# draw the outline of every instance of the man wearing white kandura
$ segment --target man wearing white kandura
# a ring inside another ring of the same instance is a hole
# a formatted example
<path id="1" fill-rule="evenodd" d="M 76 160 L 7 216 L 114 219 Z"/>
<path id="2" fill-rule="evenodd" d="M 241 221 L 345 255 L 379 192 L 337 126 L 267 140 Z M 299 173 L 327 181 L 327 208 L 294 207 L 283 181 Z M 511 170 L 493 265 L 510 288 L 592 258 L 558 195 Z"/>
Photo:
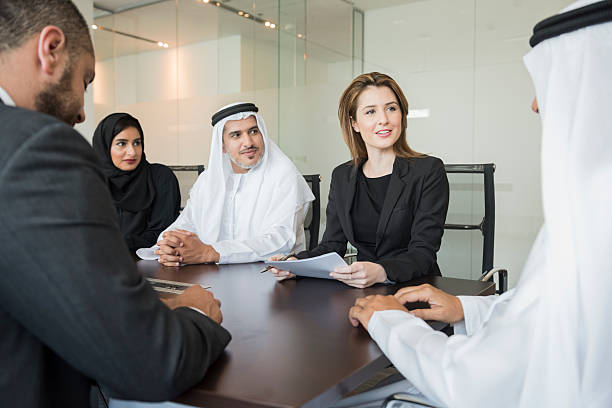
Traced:
<path id="1" fill-rule="evenodd" d="M 165 266 L 214 262 L 225 264 L 261 261 L 276 253 L 304 250 L 305 246 L 303 223 L 309 206 L 314 197 L 303 177 L 288 157 L 268 138 L 264 121 L 253 103 L 237 103 L 223 107 L 212 116 L 213 134 L 208 168 L 201 174 L 190 192 L 190 196 L 185 208 L 176 220 L 160 236 L 155 247 L 138 249 L 137 254 L 144 259 L 156 259 Z"/>
<path id="2" fill-rule="evenodd" d="M 609 187 L 612 171 L 612 2 L 578 1 L 559 14 L 537 25 L 530 43 L 534 48 L 523 58 L 534 84 L 537 98 L 532 107 L 540 113 L 542 124 L 542 192 L 545 223 L 535 242 L 516 289 L 497 297 L 454 297 L 429 286 L 403 288 L 394 296 L 371 296 L 357 300 L 348 315 L 352 324 L 364 326 L 389 359 L 406 379 L 403 383 L 404 390 L 418 390 L 430 404 L 457 407 L 612 407 L 612 389 L 610 381 L 612 327 L 609 322 L 609 312 L 612 308 L 612 258 L 609 254 L 612 243 L 612 191 Z M 449 337 L 430 328 L 422 319 L 436 319 L 454 324 L 455 335 Z M 408 312 L 402 304 L 416 301 L 429 302 L 431 309 Z M 366 406 L 367 392 L 336 406 Z"/>

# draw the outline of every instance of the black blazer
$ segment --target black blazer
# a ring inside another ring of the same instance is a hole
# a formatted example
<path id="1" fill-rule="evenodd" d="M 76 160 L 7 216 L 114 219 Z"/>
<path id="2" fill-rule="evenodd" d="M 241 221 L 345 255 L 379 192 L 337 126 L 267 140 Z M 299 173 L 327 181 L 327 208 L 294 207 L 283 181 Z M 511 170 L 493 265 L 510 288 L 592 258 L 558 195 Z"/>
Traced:
<path id="1" fill-rule="evenodd" d="M 53 117 L 0 104 L 0 288 L 0 407 L 89 407 L 89 393 L 92 381 L 99 382 L 113 397 L 148 401 L 172 399 L 201 380 L 207 369 L 223 351 L 230 339 L 230 333 L 207 317 L 189 308 L 179 308 L 172 311 L 163 304 L 146 280 L 139 274 L 117 226 L 115 210 L 101 169 L 91 147 L 79 133 Z"/>
<path id="2" fill-rule="evenodd" d="M 297 258 L 304 258 L 316 256 L 335 251 L 342 257 L 345 253 L 348 240 L 358 251 L 357 260 L 374 262 L 383 266 L 389 280 L 397 282 L 407 281 L 421 275 L 441 275 L 436 260 L 436 254 L 439 249 L 448 207 L 449 187 L 443 163 L 440 159 L 430 156 L 411 158 L 396 158 L 376 233 L 376 257 L 367 259 L 361 252 L 359 244 L 355 241 L 351 216 L 351 211 L 357 183 L 357 171 L 361 171 L 361 166 L 356 168 L 351 161 L 337 167 L 333 170 L 326 215 L 326 227 L 321 243 L 312 250 L 299 253 Z"/>

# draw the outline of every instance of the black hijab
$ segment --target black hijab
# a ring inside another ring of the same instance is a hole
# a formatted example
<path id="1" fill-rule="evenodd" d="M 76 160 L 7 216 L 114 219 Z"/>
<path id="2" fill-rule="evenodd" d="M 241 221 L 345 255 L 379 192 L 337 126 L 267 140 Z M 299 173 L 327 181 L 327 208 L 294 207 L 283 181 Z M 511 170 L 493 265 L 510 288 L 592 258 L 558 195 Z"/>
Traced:
<path id="1" fill-rule="evenodd" d="M 107 178 L 107 183 L 116 206 L 131 212 L 138 212 L 149 208 L 152 204 L 155 192 L 150 169 L 150 165 L 146 158 L 144 151 L 144 136 L 143 131 L 137 119 L 126 113 L 115 113 L 108 116 L 100 122 L 94 133 L 93 142 L 93 148 L 103 166 L 103 170 Z M 115 136 L 128 127 L 134 127 L 140 133 L 143 151 L 140 162 L 133 171 L 125 171 L 118 168 L 113 164 L 110 154 L 110 149 Z"/>

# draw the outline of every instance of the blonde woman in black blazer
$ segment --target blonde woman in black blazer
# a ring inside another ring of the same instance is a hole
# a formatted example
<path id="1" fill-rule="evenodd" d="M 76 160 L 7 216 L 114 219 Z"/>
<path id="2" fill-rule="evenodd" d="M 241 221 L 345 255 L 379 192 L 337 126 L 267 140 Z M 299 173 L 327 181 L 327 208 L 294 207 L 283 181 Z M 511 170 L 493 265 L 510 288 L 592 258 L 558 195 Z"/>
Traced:
<path id="1" fill-rule="evenodd" d="M 357 249 L 357 261 L 347 267 L 337 269 L 329 275 L 351 286 L 362 288 L 378 283 L 406 281 L 422 275 L 440 275 L 436 254 L 439 249 L 448 207 L 449 187 L 443 163 L 440 159 L 414 152 L 406 142 L 407 101 L 397 83 L 387 75 L 374 72 L 356 77 L 342 95 L 338 112 L 344 138 L 354 159 L 337 167 L 333 170 L 326 215 L 326 229 L 321 242 L 316 248 L 296 254 L 297 258 L 306 258 L 334 252 L 344 257 L 348 241 Z M 289 272 L 273 269 L 274 274 L 281 280 L 295 276 Z"/>

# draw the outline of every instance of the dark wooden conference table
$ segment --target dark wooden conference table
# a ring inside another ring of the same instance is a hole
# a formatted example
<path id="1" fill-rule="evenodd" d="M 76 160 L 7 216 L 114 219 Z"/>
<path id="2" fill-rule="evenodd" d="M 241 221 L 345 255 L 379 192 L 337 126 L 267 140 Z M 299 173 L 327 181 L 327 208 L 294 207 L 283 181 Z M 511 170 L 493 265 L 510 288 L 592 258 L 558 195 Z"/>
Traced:
<path id="1" fill-rule="evenodd" d="M 138 270 L 147 277 L 212 286 L 210 290 L 222 301 L 223 325 L 233 336 L 225 352 L 210 369 L 202 382 L 175 400 L 180 403 L 200 407 L 326 407 L 352 390 L 390 363 L 363 327 L 353 328 L 349 322 L 348 313 L 356 298 L 374 294 L 394 294 L 400 287 L 428 283 L 454 295 L 487 295 L 495 293 L 494 283 L 439 277 L 419 278 L 406 284 L 389 286 L 376 286 L 365 289 L 352 288 L 333 280 L 302 278 L 277 283 L 271 272 L 260 274 L 263 263 L 228 265 L 190 265 L 177 268 L 162 267 L 155 261 L 137 261 Z"/>

